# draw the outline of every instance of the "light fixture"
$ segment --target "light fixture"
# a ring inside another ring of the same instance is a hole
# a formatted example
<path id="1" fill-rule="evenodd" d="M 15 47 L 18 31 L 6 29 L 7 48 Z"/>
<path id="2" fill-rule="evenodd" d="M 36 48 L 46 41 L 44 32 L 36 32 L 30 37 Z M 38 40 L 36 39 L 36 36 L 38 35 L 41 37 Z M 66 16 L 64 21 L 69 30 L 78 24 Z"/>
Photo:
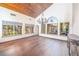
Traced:
<path id="1" fill-rule="evenodd" d="M 48 22 L 47 18 L 45 17 L 43 13 L 42 12 L 41 18 L 40 18 L 36 21 L 40 24 L 44 24 Z"/>

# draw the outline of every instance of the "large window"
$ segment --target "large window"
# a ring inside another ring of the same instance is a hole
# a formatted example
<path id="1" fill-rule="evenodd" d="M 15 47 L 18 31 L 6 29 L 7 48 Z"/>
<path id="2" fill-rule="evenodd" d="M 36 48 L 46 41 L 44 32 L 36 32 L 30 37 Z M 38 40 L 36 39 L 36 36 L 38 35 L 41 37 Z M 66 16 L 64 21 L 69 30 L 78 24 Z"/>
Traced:
<path id="1" fill-rule="evenodd" d="M 54 24 L 47 24 L 47 34 L 57 34 L 58 32 L 58 28 L 57 23 L 52 23 Z"/>
<path id="2" fill-rule="evenodd" d="M 67 35 L 69 31 L 69 22 L 62 22 L 64 23 L 60 23 L 60 34 L 63 35 Z"/>
<path id="3" fill-rule="evenodd" d="M 32 24 L 25 24 L 25 34 L 35 33 L 34 32 L 34 25 Z"/>
<path id="4" fill-rule="evenodd" d="M 22 23 L 14 22 L 3 21 L 2 24 L 2 35 L 3 37 L 16 35 L 22 34 Z"/>
<path id="5" fill-rule="evenodd" d="M 3 36 L 9 36 L 13 35 L 13 25 L 3 25 Z"/>
<path id="6" fill-rule="evenodd" d="M 13 34 L 15 35 L 22 34 L 22 26 L 20 25 L 15 25 L 14 27 Z"/>

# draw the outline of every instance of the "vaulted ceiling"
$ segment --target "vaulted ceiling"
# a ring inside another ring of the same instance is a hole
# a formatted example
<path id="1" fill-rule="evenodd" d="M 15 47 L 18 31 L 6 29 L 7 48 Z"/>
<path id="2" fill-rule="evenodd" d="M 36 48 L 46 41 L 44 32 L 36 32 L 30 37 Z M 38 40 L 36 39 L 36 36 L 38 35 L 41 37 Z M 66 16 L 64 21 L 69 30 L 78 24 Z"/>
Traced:
<path id="1" fill-rule="evenodd" d="M 17 12 L 19 12 L 32 17 L 35 18 L 36 17 L 49 7 L 49 6 L 53 4 L 51 3 L 0 3 L 0 6 L 13 10 Z"/>

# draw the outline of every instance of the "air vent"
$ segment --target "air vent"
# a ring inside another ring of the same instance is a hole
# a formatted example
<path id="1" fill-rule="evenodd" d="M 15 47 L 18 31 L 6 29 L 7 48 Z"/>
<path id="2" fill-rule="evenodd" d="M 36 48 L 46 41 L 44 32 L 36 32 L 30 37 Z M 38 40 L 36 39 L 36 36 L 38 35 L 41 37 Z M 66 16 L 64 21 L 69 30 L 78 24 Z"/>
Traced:
<path id="1" fill-rule="evenodd" d="M 15 14 L 11 13 L 9 14 L 12 16 L 17 16 Z"/>

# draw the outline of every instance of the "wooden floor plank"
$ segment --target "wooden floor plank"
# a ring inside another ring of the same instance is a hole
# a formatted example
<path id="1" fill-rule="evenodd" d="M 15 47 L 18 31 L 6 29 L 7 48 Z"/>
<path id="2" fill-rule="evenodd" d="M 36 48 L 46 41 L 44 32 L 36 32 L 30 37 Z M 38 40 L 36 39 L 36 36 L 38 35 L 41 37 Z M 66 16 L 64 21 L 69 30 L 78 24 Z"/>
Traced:
<path id="1" fill-rule="evenodd" d="M 2 43 L 0 43 L 0 55 L 2 55 L 9 56 L 7 55 L 12 56 L 67 56 L 68 55 L 67 42 L 53 39 L 44 37 L 37 36 L 33 36 L 31 37 L 25 38 L 11 41 Z"/>

